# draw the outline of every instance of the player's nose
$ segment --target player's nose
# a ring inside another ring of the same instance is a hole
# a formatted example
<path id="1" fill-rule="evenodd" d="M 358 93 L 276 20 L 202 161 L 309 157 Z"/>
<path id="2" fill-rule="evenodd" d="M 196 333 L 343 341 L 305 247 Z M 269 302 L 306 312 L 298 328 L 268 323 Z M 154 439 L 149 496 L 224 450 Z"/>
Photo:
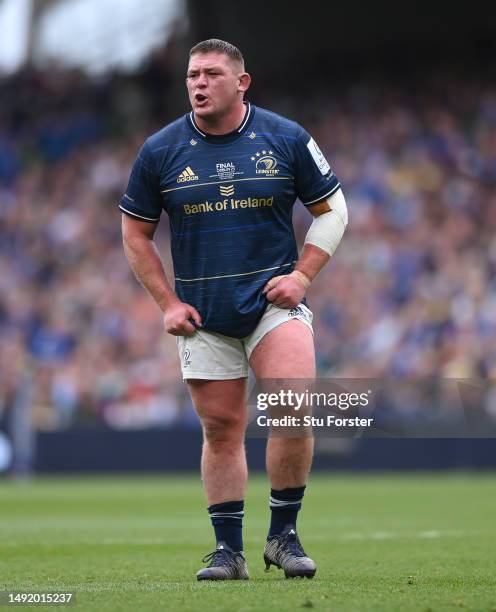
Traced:
<path id="1" fill-rule="evenodd" d="M 196 83 L 197 87 L 203 88 L 207 86 L 207 79 L 205 74 L 201 73 L 199 75 Z"/>

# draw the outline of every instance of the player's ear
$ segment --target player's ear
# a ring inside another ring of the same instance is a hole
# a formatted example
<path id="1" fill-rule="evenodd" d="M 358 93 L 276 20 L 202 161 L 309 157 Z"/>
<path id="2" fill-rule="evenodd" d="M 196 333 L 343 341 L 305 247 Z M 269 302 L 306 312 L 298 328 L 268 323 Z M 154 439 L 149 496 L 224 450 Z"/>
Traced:
<path id="1" fill-rule="evenodd" d="M 238 81 L 239 79 L 238 91 L 243 92 L 247 91 L 251 83 L 251 78 L 249 74 L 245 72 L 240 75 Z"/>

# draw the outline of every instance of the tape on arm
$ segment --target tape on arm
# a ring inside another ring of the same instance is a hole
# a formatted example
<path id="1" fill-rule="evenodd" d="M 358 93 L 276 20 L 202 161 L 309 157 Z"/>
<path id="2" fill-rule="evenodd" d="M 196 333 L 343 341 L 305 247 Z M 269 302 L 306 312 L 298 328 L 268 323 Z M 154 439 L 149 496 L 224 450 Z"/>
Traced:
<path id="1" fill-rule="evenodd" d="M 320 215 L 313 220 L 305 239 L 305 244 L 312 244 L 322 249 L 330 255 L 334 253 L 338 245 L 341 240 L 348 222 L 348 213 L 345 198 L 340 188 L 337 192 L 327 199 L 331 209 L 330 211 Z"/>

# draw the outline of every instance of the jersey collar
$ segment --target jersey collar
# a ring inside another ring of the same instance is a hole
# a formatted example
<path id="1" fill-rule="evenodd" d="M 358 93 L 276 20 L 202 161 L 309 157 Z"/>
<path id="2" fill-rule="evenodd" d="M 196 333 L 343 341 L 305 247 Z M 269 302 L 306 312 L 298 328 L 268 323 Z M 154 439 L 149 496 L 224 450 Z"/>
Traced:
<path id="1" fill-rule="evenodd" d="M 187 117 L 188 119 L 188 123 L 193 131 L 198 135 L 202 137 L 205 141 L 213 143 L 221 143 L 232 142 L 241 136 L 251 122 L 254 113 L 254 109 L 249 101 L 245 101 L 246 108 L 245 115 L 242 122 L 239 127 L 229 133 L 220 135 L 215 135 L 209 134 L 201 130 L 196 124 L 193 111 L 191 111 Z"/>

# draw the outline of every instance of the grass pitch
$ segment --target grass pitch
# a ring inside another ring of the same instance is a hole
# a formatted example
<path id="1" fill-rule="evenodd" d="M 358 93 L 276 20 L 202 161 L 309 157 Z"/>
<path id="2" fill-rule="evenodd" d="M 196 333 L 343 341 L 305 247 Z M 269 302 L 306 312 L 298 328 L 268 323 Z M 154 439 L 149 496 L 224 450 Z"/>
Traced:
<path id="1" fill-rule="evenodd" d="M 496 474 L 373 475 L 313 475 L 309 485 L 299 523 L 300 536 L 308 554 L 317 561 L 318 569 L 314 580 L 287 580 L 273 567 L 265 574 L 262 554 L 268 523 L 268 485 L 264 477 L 251 477 L 246 501 L 245 548 L 251 576 L 250 582 L 198 583 L 195 578 L 202 557 L 215 547 L 198 476 L 155 477 L 45 478 L 23 483 L 0 481 L 0 590 L 37 591 L 76 591 L 76 609 L 87 611 L 151 610 L 198 611 L 212 610 L 267 611 L 301 610 L 352 611 L 387 611 L 496 610 Z"/>

